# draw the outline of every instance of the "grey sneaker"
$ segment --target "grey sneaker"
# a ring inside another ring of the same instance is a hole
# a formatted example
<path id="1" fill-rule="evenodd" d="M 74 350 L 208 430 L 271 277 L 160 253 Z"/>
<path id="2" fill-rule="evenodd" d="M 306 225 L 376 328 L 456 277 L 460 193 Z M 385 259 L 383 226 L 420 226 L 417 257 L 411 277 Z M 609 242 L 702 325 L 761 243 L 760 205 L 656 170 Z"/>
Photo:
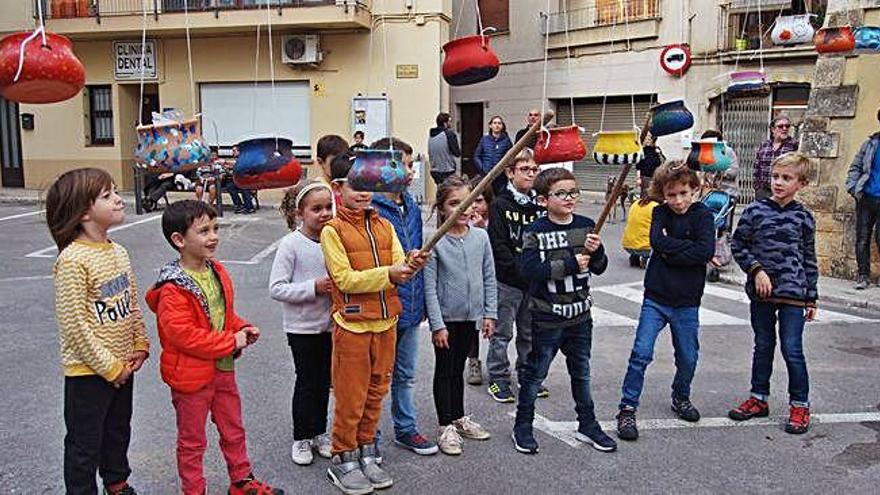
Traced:
<path id="1" fill-rule="evenodd" d="M 869 278 L 863 276 L 858 278 L 858 280 L 854 287 L 854 289 L 859 290 L 864 290 L 868 288 L 869 284 Z"/>
<path id="2" fill-rule="evenodd" d="M 387 472 L 382 469 L 377 461 L 377 452 L 374 443 L 360 446 L 361 457 L 360 455 L 360 466 L 363 473 L 369 481 L 373 489 L 382 489 L 387 488 L 393 485 L 393 479 Z"/>
<path id="3" fill-rule="evenodd" d="M 329 459 L 332 457 L 331 448 L 331 439 L 329 433 L 325 433 L 312 438 L 312 444 L 315 449 L 321 457 Z"/>
<path id="4" fill-rule="evenodd" d="M 482 364 L 480 360 L 475 358 L 468 358 L 466 377 L 467 383 L 471 385 L 480 385 L 483 383 L 482 368 Z"/>
<path id="5" fill-rule="evenodd" d="M 331 465 L 327 471 L 328 480 L 347 495 L 365 495 L 373 492 L 373 485 L 361 469 L 360 460 L 360 453 L 358 449 L 353 451 L 344 452 L 334 456 L 331 461 Z"/>

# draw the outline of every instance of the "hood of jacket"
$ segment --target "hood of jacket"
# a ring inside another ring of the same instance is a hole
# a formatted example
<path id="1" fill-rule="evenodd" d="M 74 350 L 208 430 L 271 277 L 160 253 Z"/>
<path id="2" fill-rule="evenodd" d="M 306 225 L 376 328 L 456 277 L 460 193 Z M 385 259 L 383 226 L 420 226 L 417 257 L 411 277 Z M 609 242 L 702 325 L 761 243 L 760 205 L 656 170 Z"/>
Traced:
<path id="1" fill-rule="evenodd" d="M 206 315 L 211 319 L 211 313 L 209 309 L 207 298 L 193 279 L 185 271 L 180 265 L 179 260 L 175 260 L 164 265 L 160 271 L 157 281 L 147 293 L 145 297 L 147 304 L 153 312 L 157 312 L 160 294 L 159 288 L 168 283 L 173 283 L 178 287 L 192 294 L 199 302 Z M 210 269 L 216 271 L 212 261 L 208 260 L 207 262 Z"/>
<path id="2" fill-rule="evenodd" d="M 429 130 L 429 137 L 434 137 L 446 131 L 446 127 L 434 127 Z"/>

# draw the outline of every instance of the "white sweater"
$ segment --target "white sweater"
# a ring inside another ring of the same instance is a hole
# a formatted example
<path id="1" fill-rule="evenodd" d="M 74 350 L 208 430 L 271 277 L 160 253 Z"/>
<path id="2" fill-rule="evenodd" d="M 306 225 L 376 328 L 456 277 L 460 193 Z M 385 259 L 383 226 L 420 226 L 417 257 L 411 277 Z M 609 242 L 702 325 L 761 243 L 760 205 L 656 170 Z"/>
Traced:
<path id="1" fill-rule="evenodd" d="M 279 244 L 270 274 L 269 289 L 271 298 L 283 303 L 283 328 L 285 332 L 297 334 L 317 334 L 331 331 L 331 300 L 329 294 L 315 294 L 315 280 L 327 276 L 326 266 L 319 242 L 309 238 L 297 230 L 285 236 Z"/>

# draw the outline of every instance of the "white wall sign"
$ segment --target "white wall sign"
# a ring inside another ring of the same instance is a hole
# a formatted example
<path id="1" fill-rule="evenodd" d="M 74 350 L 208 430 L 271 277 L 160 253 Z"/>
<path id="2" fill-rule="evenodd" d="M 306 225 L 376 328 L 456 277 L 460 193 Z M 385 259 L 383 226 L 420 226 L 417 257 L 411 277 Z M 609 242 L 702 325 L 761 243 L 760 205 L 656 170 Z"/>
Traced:
<path id="1" fill-rule="evenodd" d="M 141 53 L 142 45 L 140 41 L 114 41 L 113 46 L 114 72 L 116 80 L 139 80 L 141 77 Z M 157 59 L 156 43 L 155 40 L 147 40 L 145 46 L 143 78 L 149 80 L 154 80 L 158 78 Z"/>

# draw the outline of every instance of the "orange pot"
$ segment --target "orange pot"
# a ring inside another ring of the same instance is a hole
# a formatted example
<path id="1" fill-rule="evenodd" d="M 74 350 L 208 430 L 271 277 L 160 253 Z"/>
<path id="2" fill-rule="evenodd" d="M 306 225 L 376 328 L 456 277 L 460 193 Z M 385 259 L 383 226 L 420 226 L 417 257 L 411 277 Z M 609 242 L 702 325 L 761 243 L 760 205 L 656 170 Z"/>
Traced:
<path id="1" fill-rule="evenodd" d="M 576 125 L 540 130 L 534 150 L 534 158 L 537 164 L 555 163 L 571 161 L 580 161 L 586 156 L 587 150 L 580 134 L 580 128 Z"/>
<path id="2" fill-rule="evenodd" d="M 852 51 L 855 47 L 855 38 L 851 26 L 841 26 L 839 27 L 829 27 L 821 28 L 814 34 L 814 42 L 817 52 L 822 53 L 843 53 Z"/>

